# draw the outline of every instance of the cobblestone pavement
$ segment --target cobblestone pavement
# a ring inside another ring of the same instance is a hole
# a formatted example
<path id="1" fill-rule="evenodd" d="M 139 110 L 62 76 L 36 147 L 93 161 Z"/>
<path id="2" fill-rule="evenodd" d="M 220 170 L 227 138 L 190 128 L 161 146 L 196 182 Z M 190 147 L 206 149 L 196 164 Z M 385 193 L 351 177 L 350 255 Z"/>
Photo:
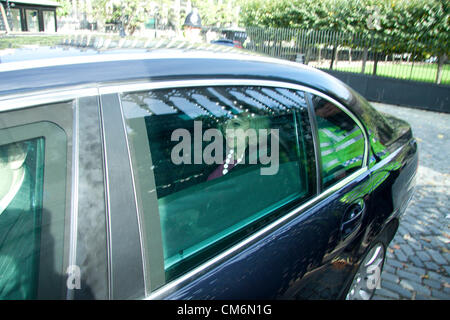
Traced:
<path id="1" fill-rule="evenodd" d="M 450 146 L 449 142 L 450 134 L 450 114 L 446 114 L 388 105 L 373 103 L 374 108 L 408 121 L 418 142 L 419 154 L 419 165 L 416 189 L 415 193 L 402 219 L 398 230 L 388 249 L 386 262 L 382 274 L 381 289 L 377 289 L 373 299 L 441 299 L 450 300 Z"/>

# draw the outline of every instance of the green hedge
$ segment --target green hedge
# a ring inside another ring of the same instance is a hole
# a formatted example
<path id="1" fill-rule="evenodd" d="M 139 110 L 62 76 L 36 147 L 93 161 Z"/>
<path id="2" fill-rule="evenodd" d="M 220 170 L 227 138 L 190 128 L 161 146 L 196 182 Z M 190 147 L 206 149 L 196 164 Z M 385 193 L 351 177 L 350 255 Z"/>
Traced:
<path id="1" fill-rule="evenodd" d="M 249 0 L 242 3 L 241 16 L 241 23 L 246 26 L 310 29 L 321 30 L 325 29 L 342 32 L 357 33 L 374 39 L 380 50 L 395 52 L 404 52 L 413 46 L 423 52 L 423 56 L 432 55 L 440 57 L 449 55 L 450 45 L 450 26 L 449 7 L 450 1 L 446 0 L 300 0 Z"/>

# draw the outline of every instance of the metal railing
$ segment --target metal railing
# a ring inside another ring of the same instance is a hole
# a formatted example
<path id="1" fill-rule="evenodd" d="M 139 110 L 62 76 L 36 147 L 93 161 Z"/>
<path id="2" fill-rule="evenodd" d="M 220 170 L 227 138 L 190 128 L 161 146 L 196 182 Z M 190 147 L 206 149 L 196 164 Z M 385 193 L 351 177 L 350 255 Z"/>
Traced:
<path id="1" fill-rule="evenodd" d="M 405 45 L 394 39 L 381 39 L 373 35 L 364 36 L 360 34 L 339 32 L 324 30 L 310 30 L 270 28 L 246 27 L 247 38 L 242 46 L 247 49 L 279 58 L 304 63 L 317 68 L 396 78 L 406 80 L 430 82 L 445 84 L 450 84 L 450 64 L 442 64 L 441 70 L 440 81 L 438 81 L 438 57 L 427 54 L 432 46 L 431 42 L 418 41 Z"/>

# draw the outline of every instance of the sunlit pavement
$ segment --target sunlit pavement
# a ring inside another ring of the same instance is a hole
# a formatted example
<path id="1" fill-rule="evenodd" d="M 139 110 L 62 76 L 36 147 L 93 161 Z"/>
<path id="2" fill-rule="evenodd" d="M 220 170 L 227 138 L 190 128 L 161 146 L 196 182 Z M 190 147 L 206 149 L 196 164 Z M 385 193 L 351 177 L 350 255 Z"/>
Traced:
<path id="1" fill-rule="evenodd" d="M 410 123 L 418 143 L 419 151 L 419 167 L 415 194 L 400 223 L 399 229 L 388 250 L 385 264 L 382 275 L 381 288 L 377 290 L 373 299 L 443 299 L 450 300 L 450 157 L 450 114 L 439 113 L 383 104 L 372 103 L 377 110 L 391 114 Z"/>

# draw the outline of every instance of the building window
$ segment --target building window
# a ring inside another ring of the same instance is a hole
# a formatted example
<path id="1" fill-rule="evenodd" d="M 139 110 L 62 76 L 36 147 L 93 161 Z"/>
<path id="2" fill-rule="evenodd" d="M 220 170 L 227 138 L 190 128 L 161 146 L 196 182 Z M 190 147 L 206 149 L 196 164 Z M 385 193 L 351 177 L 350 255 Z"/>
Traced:
<path id="1" fill-rule="evenodd" d="M 32 32 L 39 32 L 39 27 L 38 10 L 26 10 L 26 11 L 27 31 Z"/>
<path id="2" fill-rule="evenodd" d="M 56 32 L 55 23 L 55 15 L 54 11 L 43 11 L 44 27 L 44 31 L 47 32 Z"/>
<path id="3" fill-rule="evenodd" d="M 13 31 L 22 31 L 21 17 L 20 10 L 21 9 L 11 8 L 11 26 L 10 26 Z"/>

